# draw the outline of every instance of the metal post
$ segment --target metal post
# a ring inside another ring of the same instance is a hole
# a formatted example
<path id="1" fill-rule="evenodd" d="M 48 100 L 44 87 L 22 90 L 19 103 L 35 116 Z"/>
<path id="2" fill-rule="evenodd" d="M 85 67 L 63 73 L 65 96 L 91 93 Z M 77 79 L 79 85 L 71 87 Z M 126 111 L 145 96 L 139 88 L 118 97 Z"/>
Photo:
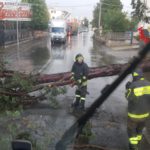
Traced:
<path id="1" fill-rule="evenodd" d="M 17 18 L 16 25 L 17 39 L 17 52 L 18 66 L 17 64 L 18 68 L 17 68 L 19 71 L 20 67 L 20 47 L 19 43 L 20 45 L 19 40 L 19 18 L 18 7 L 19 3 L 18 0 L 16 1 L 17 5 Z"/>
<path id="2" fill-rule="evenodd" d="M 19 28 L 18 23 L 19 16 L 18 11 L 18 0 L 17 1 L 17 20 L 16 25 L 17 37 L 17 46 L 19 46 L 19 31 L 18 26 Z"/>
<path id="3" fill-rule="evenodd" d="M 132 46 L 133 42 L 133 31 L 131 31 L 130 37 L 131 35 L 130 39 L 130 43 Z"/>
<path id="4" fill-rule="evenodd" d="M 102 4 L 101 0 L 99 0 L 99 22 L 98 27 L 100 32 L 101 22 L 101 18 L 102 8 Z"/>
<path id="5" fill-rule="evenodd" d="M 147 2 L 147 0 L 144 0 L 144 4 L 146 8 L 148 7 Z M 146 17 L 147 9 L 145 9 L 144 14 L 145 16 L 143 17 Z"/>
<path id="6" fill-rule="evenodd" d="M 144 0 L 145 5 L 147 6 L 147 0 Z"/>

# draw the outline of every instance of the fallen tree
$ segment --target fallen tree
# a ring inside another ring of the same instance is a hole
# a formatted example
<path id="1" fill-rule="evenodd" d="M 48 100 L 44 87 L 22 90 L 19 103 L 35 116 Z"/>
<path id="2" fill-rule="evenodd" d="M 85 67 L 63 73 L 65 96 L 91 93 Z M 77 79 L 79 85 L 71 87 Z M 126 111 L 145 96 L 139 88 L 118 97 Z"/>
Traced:
<path id="1" fill-rule="evenodd" d="M 125 64 L 114 64 L 106 66 L 96 67 L 90 68 L 90 72 L 88 78 L 89 80 L 95 78 L 110 76 L 112 76 L 120 74 L 129 64 L 127 63 Z M 62 73 L 47 75 L 42 75 L 38 76 L 37 80 L 35 81 L 39 84 L 48 83 L 53 83 L 53 85 L 60 86 L 67 85 L 71 83 L 70 79 L 71 75 L 71 73 L 69 72 L 64 72 L 66 73 Z M 150 70 L 150 59 L 145 59 L 141 65 L 140 66 L 143 70 L 145 72 L 149 72 Z"/>
<path id="2" fill-rule="evenodd" d="M 54 74 L 44 74 L 46 75 L 40 74 L 32 75 L 28 75 L 24 73 L 20 73 L 12 71 L 6 70 L 2 70 L 4 71 L 0 71 L 0 75 L 1 83 L 4 82 L 6 81 L 4 80 L 8 80 L 7 83 L 9 86 L 9 80 L 14 78 L 15 77 L 17 73 L 17 78 L 15 79 L 17 83 L 13 83 L 11 87 L 4 86 L 0 87 L 0 96 L 6 96 L 10 98 L 14 97 L 17 98 L 17 102 L 17 104 L 20 98 L 20 102 L 19 103 L 22 103 L 23 105 L 27 104 L 31 104 L 35 102 L 41 101 L 47 98 L 44 96 L 51 91 L 47 90 L 43 95 L 41 93 L 40 95 L 34 94 L 36 95 L 31 94 L 31 93 L 42 90 L 46 87 L 46 88 L 50 89 L 63 86 L 68 85 L 74 84 L 72 80 L 70 80 L 71 78 L 71 72 L 60 73 Z M 90 68 L 90 72 L 88 78 L 89 80 L 92 79 L 100 77 L 112 76 L 120 74 L 129 64 L 127 63 L 125 64 L 113 64 L 111 65 L 98 67 Z M 150 71 L 150 59 L 146 59 L 141 63 L 140 67 L 142 67 L 145 73 Z M 30 88 L 27 87 L 29 86 Z M 19 78 L 18 76 L 19 74 Z M 24 87 L 25 85 L 25 89 Z"/>
<path id="3" fill-rule="evenodd" d="M 71 74 L 70 72 L 63 72 L 65 73 L 49 74 L 44 74 L 46 75 L 40 74 L 42 75 L 38 74 L 34 75 L 34 78 L 33 75 L 29 75 L 22 73 L 20 73 L 23 79 L 33 77 L 35 86 L 36 85 L 46 83 L 52 83 L 57 86 L 61 86 L 65 85 L 70 84 L 70 80 Z M 120 74 L 129 64 L 127 63 L 125 64 L 114 64 L 106 66 L 96 67 L 92 67 L 90 68 L 90 72 L 88 78 L 89 80 L 95 78 L 110 76 L 112 76 Z M 148 59 L 146 59 L 142 62 L 141 67 L 141 69 L 142 67 L 144 72 L 149 72 L 150 70 L 150 58 Z M 1 72 L 0 73 L 0 78 L 10 77 L 14 75 L 16 73 L 13 71 L 5 70 Z M 57 82 L 58 83 L 53 83 L 53 82 Z M 63 81 L 63 85 L 62 83 Z"/>

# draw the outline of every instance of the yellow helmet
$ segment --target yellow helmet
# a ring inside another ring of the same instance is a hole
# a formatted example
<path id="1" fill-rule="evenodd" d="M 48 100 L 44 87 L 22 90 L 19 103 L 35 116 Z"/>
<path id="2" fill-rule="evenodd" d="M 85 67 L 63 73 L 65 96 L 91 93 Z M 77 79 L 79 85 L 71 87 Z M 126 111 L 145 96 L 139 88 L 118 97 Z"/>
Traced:
<path id="1" fill-rule="evenodd" d="M 76 61 L 81 60 L 82 60 L 83 62 L 84 58 L 82 54 L 77 54 L 75 58 Z"/>

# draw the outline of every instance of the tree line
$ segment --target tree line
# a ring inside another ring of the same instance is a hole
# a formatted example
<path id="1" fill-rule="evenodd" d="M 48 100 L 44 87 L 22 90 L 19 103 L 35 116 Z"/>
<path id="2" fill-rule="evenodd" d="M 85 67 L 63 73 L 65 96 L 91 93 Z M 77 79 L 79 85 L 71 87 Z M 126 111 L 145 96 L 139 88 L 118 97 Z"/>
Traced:
<path id="1" fill-rule="evenodd" d="M 145 12 L 147 9 L 146 5 L 140 0 L 132 0 L 131 3 L 133 11 L 131 13 L 131 17 L 128 17 L 126 12 L 123 12 L 123 6 L 120 0 L 110 0 L 112 1 L 106 0 L 102 0 L 101 3 L 101 25 L 104 31 L 113 31 L 115 32 L 120 31 L 135 30 L 138 23 L 139 22 L 142 20 L 148 22 L 148 17 L 147 17 Z M 99 22 L 99 21 L 100 3 L 97 3 L 95 8 L 93 12 L 93 17 L 92 26 L 98 28 Z"/>
<path id="2" fill-rule="evenodd" d="M 33 30 L 44 30 L 48 29 L 49 15 L 48 9 L 46 4 L 45 0 L 22 0 L 22 2 L 25 2 L 33 4 L 31 5 L 32 13 L 32 18 L 30 26 Z"/>

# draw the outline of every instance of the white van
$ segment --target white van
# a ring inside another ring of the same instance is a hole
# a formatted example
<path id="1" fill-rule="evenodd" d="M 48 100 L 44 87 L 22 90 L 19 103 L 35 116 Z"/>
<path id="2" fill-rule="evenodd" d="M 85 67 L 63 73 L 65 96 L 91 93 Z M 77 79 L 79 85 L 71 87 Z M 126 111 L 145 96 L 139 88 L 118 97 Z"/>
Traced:
<path id="1" fill-rule="evenodd" d="M 65 43 L 66 42 L 67 34 L 67 25 L 65 20 L 55 19 L 51 21 L 51 26 L 50 30 L 51 34 L 51 41 L 52 43 L 59 42 Z"/>

